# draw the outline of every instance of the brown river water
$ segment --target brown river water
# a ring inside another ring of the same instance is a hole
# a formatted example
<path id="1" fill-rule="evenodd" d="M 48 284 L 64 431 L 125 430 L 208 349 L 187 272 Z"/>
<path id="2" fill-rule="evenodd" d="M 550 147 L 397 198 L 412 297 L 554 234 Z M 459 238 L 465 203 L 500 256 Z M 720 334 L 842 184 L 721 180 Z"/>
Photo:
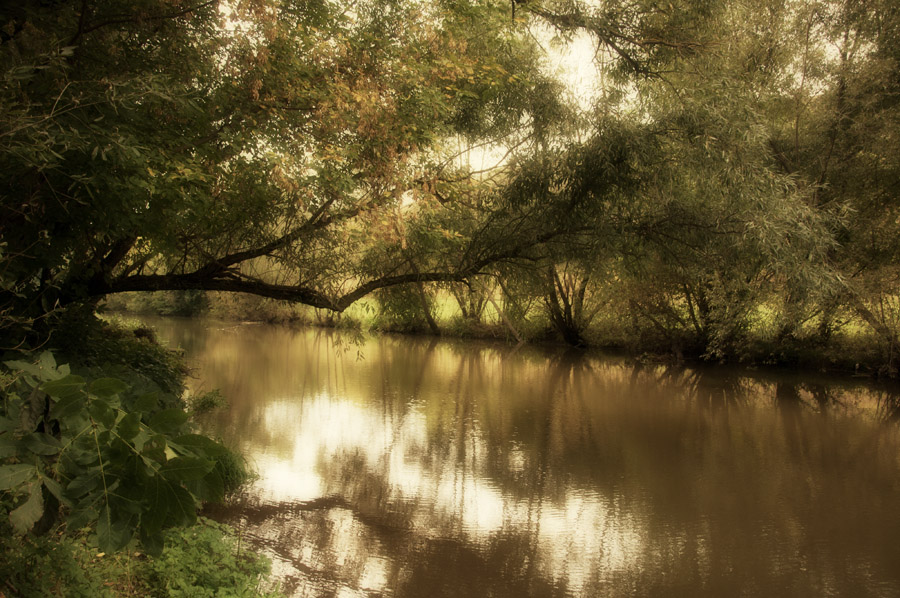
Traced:
<path id="1" fill-rule="evenodd" d="M 194 392 L 219 388 L 231 404 L 201 419 L 202 429 L 247 455 L 260 477 L 230 504 L 209 513 L 237 527 L 242 541 L 270 555 L 276 580 L 289 597 L 390 597 L 837 596 L 900 596 L 900 401 L 896 394 L 856 379 L 826 378 L 808 373 L 773 373 L 641 364 L 632 360 L 543 348 L 394 336 L 358 338 L 331 330 L 174 319 L 151 319 L 163 343 L 184 349 L 194 372 Z"/>

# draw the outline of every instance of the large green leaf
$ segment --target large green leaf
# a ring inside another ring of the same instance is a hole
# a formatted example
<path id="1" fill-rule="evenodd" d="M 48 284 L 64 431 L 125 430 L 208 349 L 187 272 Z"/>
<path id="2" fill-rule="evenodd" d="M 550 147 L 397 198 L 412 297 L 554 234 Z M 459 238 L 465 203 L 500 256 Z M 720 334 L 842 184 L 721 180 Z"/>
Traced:
<path id="1" fill-rule="evenodd" d="M 108 378 L 100 378 L 92 382 L 88 389 L 90 393 L 99 397 L 111 397 L 126 391 L 129 388 L 127 384 L 119 379 L 107 377 Z"/>
<path id="2" fill-rule="evenodd" d="M 20 506 L 10 512 L 9 518 L 12 525 L 16 532 L 23 534 L 30 530 L 37 521 L 41 518 L 44 508 L 42 493 L 42 487 L 40 483 L 32 483 L 28 499 Z"/>
<path id="3" fill-rule="evenodd" d="M 71 374 L 62 378 L 50 381 L 43 384 L 41 388 L 45 393 L 57 400 L 61 400 L 76 397 L 80 394 L 85 385 L 85 381 L 82 377 Z"/>
<path id="4" fill-rule="evenodd" d="M 140 430 L 140 414 L 135 412 L 126 415 L 120 420 L 116 426 L 116 432 L 123 440 L 130 441 L 137 437 Z"/>
<path id="5" fill-rule="evenodd" d="M 23 444 L 29 451 L 38 455 L 48 456 L 56 454 L 62 449 L 62 445 L 59 440 L 47 434 L 39 433 L 33 433 L 24 437 Z"/>
<path id="6" fill-rule="evenodd" d="M 158 407 L 159 403 L 159 398 L 158 393 L 146 393 L 148 394 L 141 395 L 134 403 L 132 407 L 134 411 L 146 413 L 155 411 Z"/>
<path id="7" fill-rule="evenodd" d="M 165 433 L 177 433 L 183 424 L 187 422 L 188 416 L 183 410 L 174 408 L 160 411 L 152 416 L 149 424 L 152 429 L 158 432 Z"/>
<path id="8" fill-rule="evenodd" d="M 63 377 L 45 382 L 41 387 L 42 390 L 52 397 L 58 399 L 63 399 L 77 394 L 81 392 L 85 385 L 85 381 L 83 377 L 74 374 L 70 374 Z"/>
<path id="9" fill-rule="evenodd" d="M 65 491 L 74 498 L 78 498 L 93 491 L 100 486 L 101 478 L 98 470 L 93 470 L 80 475 L 70 481 Z"/>
<path id="10" fill-rule="evenodd" d="M 88 467 L 97 463 L 100 458 L 95 441 L 95 435 L 91 433 L 82 435 L 70 444 L 64 455 L 66 459 L 81 467 Z"/>
<path id="11" fill-rule="evenodd" d="M 133 536 L 134 530 L 130 523 L 130 518 L 124 517 L 120 513 L 109 508 L 108 505 L 104 505 L 100 510 L 97 523 L 97 539 L 99 548 L 103 551 L 108 552 L 113 552 L 125 547 Z"/>
<path id="12" fill-rule="evenodd" d="M 166 437 L 160 434 L 155 434 L 146 440 L 142 449 L 141 450 L 141 454 L 148 459 L 163 464 L 167 459 L 167 444 Z"/>
<path id="13" fill-rule="evenodd" d="M 18 442 L 9 434 L 0 435 L 0 460 L 10 457 L 16 454 Z"/>
<path id="14" fill-rule="evenodd" d="M 198 480 L 202 478 L 214 468 L 214 461 L 193 457 L 177 457 L 169 460 L 159 471 L 169 480 L 182 482 L 192 480 Z"/>
<path id="15" fill-rule="evenodd" d="M 50 493 L 62 504 L 72 509 L 73 504 L 64 493 L 60 484 L 52 478 L 42 475 L 41 480 Z"/>
<path id="16" fill-rule="evenodd" d="M 8 465 L 0 466 L 0 490 L 10 490 L 29 480 L 35 476 L 37 472 L 35 465 L 23 464 Z"/>
<path id="17" fill-rule="evenodd" d="M 116 411 L 101 400 L 94 400 L 89 403 L 88 408 L 88 412 L 95 421 L 101 424 L 108 429 L 112 428 L 116 422 Z"/>
<path id="18" fill-rule="evenodd" d="M 8 416 L 6 417 L 0 416 L 0 437 L 8 436 L 12 433 L 16 431 L 18 427 L 16 422 L 12 418 Z"/>
<path id="19" fill-rule="evenodd" d="M 42 375 L 41 369 L 38 365 L 18 360 L 10 360 L 3 363 L 12 370 L 21 371 L 32 375 L 40 379 Z"/>
<path id="20" fill-rule="evenodd" d="M 203 455 L 213 457 L 225 454 L 228 450 L 225 446 L 205 436 L 197 434 L 190 434 L 177 437 L 170 443 L 180 452 L 190 451 L 195 455 Z"/>
<path id="21" fill-rule="evenodd" d="M 51 351 L 45 351 L 40 354 L 38 365 L 45 371 L 55 371 L 57 368 L 55 357 Z"/>
<path id="22" fill-rule="evenodd" d="M 51 407 L 51 416 L 68 424 L 77 425 L 77 422 L 85 420 L 85 409 L 86 399 L 79 393 L 59 400 Z M 73 422 L 67 421 L 71 418 Z"/>
<path id="23" fill-rule="evenodd" d="M 85 504 L 73 509 L 66 521 L 69 528 L 73 530 L 79 530 L 88 526 L 98 519 L 98 514 L 95 508 L 89 504 Z"/>
<path id="24" fill-rule="evenodd" d="M 224 499 L 224 480 L 218 468 L 215 468 L 201 479 L 185 482 L 185 486 L 191 493 L 202 501 L 215 503 L 220 502 Z"/>
<path id="25" fill-rule="evenodd" d="M 165 525 L 181 525 L 191 523 L 196 519 L 196 505 L 194 499 L 188 491 L 179 484 L 173 483 L 160 476 L 155 476 L 147 482 L 145 508 L 141 518 L 141 527 L 150 534 L 160 531 Z"/>
<path id="26" fill-rule="evenodd" d="M 144 528 L 141 528 L 140 533 L 140 537 L 141 545 L 146 553 L 152 556 L 158 556 L 161 554 L 164 547 L 164 541 L 162 533 L 158 530 L 150 532 Z"/>

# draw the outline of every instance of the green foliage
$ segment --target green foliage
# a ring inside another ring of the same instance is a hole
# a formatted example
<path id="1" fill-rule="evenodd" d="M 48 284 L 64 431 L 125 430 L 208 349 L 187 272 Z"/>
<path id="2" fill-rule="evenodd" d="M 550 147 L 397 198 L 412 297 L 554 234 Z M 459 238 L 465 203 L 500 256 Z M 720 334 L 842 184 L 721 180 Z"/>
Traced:
<path id="1" fill-rule="evenodd" d="M 264 592 L 260 590 L 260 581 L 269 570 L 269 561 L 263 557 L 240 551 L 240 546 L 227 528 L 202 518 L 199 525 L 169 531 L 166 535 L 166 550 L 157 558 L 150 559 L 149 586 L 156 588 L 159 596 L 175 598 L 247 598 L 259 596 L 276 596 L 275 592 Z"/>
<path id="2" fill-rule="evenodd" d="M 222 598 L 244 598 L 277 595 L 261 590 L 261 585 L 269 571 L 269 563 L 264 557 L 240 550 L 232 531 L 224 526 L 202 518 L 190 527 L 167 530 L 164 534 L 165 549 L 154 558 L 137 552 L 125 551 L 111 554 L 101 551 L 90 537 L 80 534 L 71 535 L 19 536 L 4 532 L 0 537 L 0 578 L 4 579 L 3 591 L 12 591 L 13 595 L 76 598 L 114 597 L 167 598 L 201 597 Z"/>
<path id="3" fill-rule="evenodd" d="M 369 293 L 397 285 L 446 284 L 498 275 L 506 289 L 503 314 L 515 328 L 535 323 L 533 304 L 545 304 L 544 319 L 573 344 L 586 342 L 596 296 L 610 297 L 623 327 L 653 346 L 673 345 L 713 359 L 740 356 L 761 307 L 779 309 L 777 342 L 794 343 L 806 321 L 821 321 L 818 339 L 828 341 L 843 310 L 872 329 L 887 360 L 900 353 L 895 292 L 900 251 L 896 189 L 900 183 L 899 16 L 889 0 L 760 1 L 654 0 L 621 4 L 562 0 L 522 3 L 501 2 L 383 0 L 302 4 L 272 0 L 219 4 L 169 0 L 59 4 L 29 0 L 3 10 L 0 70 L 0 347 L 51 345 L 82 375 L 109 375 L 79 369 L 74 353 L 55 339 L 59 307 L 131 291 L 157 291 L 140 302 L 157 313 L 195 314 L 207 310 L 207 292 L 239 291 L 339 313 Z M 565 39 L 578 32 L 593 36 L 601 81 L 588 110 L 579 111 L 551 70 L 534 32 L 549 24 Z M 177 398 L 166 359 L 149 360 L 138 376 L 114 368 L 141 361 L 147 348 L 97 337 L 87 347 L 109 345 L 85 367 L 106 368 L 136 389 L 147 379 Z M 382 291 L 379 327 L 395 329 L 438 328 L 415 290 Z M 313 316 L 259 301 L 220 302 L 220 312 L 270 320 Z M 577 267 L 590 283 L 546 285 L 544 271 Z M 496 167 L 476 172 L 466 158 L 481 149 L 506 156 Z M 464 316 L 475 323 L 484 303 L 461 296 Z"/>
<path id="4" fill-rule="evenodd" d="M 172 316 L 190 317 L 206 314 L 210 309 L 210 301 L 206 292 L 200 291 L 160 291 L 147 293 L 131 294 L 127 297 L 123 296 L 116 296 L 107 301 L 106 308 L 115 311 L 128 311 L 133 313 Z"/>
<path id="5" fill-rule="evenodd" d="M 226 450 L 214 456 L 215 468 L 222 479 L 224 492 L 227 495 L 238 490 L 243 486 L 256 479 L 258 475 L 251 465 L 243 455 L 233 449 L 226 447 Z"/>
<path id="6" fill-rule="evenodd" d="M 191 433 L 186 414 L 181 408 L 160 408 L 160 394 L 137 391 L 121 380 L 108 377 L 91 379 L 71 374 L 68 365 L 57 366 L 52 354 L 45 351 L 37 362 L 8 360 L 5 364 L 15 377 L 5 386 L 0 425 L 3 463 L 0 467 L 0 489 L 11 503 L 8 520 L 19 535 L 30 531 L 41 518 L 53 519 L 59 506 L 63 506 L 68 524 L 74 528 L 95 524 L 97 543 L 104 552 L 119 550 L 139 535 L 145 550 L 155 553 L 162 549 L 163 528 L 194 523 L 198 502 L 222 500 L 225 484 L 214 459 L 227 450 L 210 439 Z"/>
<path id="7" fill-rule="evenodd" d="M 139 328 L 129 328 L 100 320 L 87 309 L 70 308 L 56 315 L 52 324 L 52 347 L 61 360 L 68 361 L 74 372 L 88 378 L 112 376 L 122 379 L 136 392 L 159 392 L 161 408 L 177 408 L 183 406 L 181 398 L 185 388 L 183 383 L 188 370 L 179 355 L 157 343 L 151 330 Z"/>
<path id="8" fill-rule="evenodd" d="M 232 3 L 225 11 L 215 2 L 197 4 L 181 0 L 113 1 L 63 6 L 30 0 L 3 12 L 4 39 L 0 47 L 0 218 L 5 224 L 1 260 L 0 312 L 7 322 L 29 324 L 60 305 L 89 301 L 113 292 L 172 291 L 172 313 L 195 313 L 204 306 L 199 290 L 242 291 L 295 300 L 320 308 L 344 308 L 336 299 L 346 270 L 355 269 L 361 285 L 385 271 L 359 270 L 351 254 L 365 249 L 371 237 L 352 235 L 374 220 L 401 207 L 405 195 L 421 187 L 420 177 L 441 178 L 449 154 L 443 143 L 457 135 L 483 139 L 521 137 L 524 121 L 548 135 L 564 120 L 558 85 L 541 70 L 542 58 L 532 36 L 509 26 L 505 3 L 426 3 L 386 0 L 307 5 L 277 0 Z M 21 330 L 5 346 L 18 346 Z"/>
<path id="9" fill-rule="evenodd" d="M 216 389 L 188 398 L 188 406 L 192 415 L 201 415 L 227 406 L 228 402 L 218 389 Z"/>
<path id="10" fill-rule="evenodd" d="M 104 585 L 105 580 L 113 578 L 101 574 L 85 565 L 97 551 L 89 549 L 84 542 L 68 537 L 47 535 L 38 537 L 30 534 L 22 536 L 13 532 L 8 525 L 0 523 L 0 529 L 4 532 L 0 537 L 0 575 L 5 581 L 4 591 L 9 591 L 18 596 L 64 596 L 76 598 L 88 598 L 114 595 L 111 588 Z"/>
<path id="11" fill-rule="evenodd" d="M 377 294 L 378 303 L 380 308 L 374 326 L 383 330 L 403 332 L 423 332 L 429 328 L 425 318 L 423 302 L 420 293 L 413 285 L 396 287 L 382 290 Z"/>

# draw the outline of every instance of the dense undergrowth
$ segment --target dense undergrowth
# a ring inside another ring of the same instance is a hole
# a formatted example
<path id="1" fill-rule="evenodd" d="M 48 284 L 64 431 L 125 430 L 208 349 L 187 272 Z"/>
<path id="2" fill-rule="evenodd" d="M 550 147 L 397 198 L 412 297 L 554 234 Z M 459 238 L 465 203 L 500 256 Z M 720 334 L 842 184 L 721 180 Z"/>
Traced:
<path id="1" fill-rule="evenodd" d="M 205 502 L 219 502 L 252 477 L 244 459 L 229 448 L 196 432 L 189 417 L 219 407 L 225 401 L 216 391 L 186 402 L 183 398 L 186 369 L 179 355 L 160 347 L 148 329 L 127 330 L 102 321 L 86 310 L 58 314 L 52 325 L 34 333 L 43 342 L 5 352 L 0 373 L 0 584 L 0 596 L 257 596 L 267 570 L 266 560 L 240 549 L 228 528 L 197 518 L 197 511 Z"/>
<path id="2" fill-rule="evenodd" d="M 165 531 L 165 548 L 160 555 L 152 557 L 142 552 L 139 546 L 112 553 L 101 551 L 87 530 L 68 531 L 58 530 L 41 536 L 29 535 L 19 538 L 5 525 L 0 533 L 0 572 L 5 580 L 0 588 L 0 595 L 31 597 L 101 598 L 110 597 L 160 598 L 164 597 L 219 598 L 245 598 L 277 595 L 261 588 L 261 582 L 269 571 L 269 562 L 263 557 L 243 549 L 233 529 L 206 519 L 201 519 L 194 525 Z"/>

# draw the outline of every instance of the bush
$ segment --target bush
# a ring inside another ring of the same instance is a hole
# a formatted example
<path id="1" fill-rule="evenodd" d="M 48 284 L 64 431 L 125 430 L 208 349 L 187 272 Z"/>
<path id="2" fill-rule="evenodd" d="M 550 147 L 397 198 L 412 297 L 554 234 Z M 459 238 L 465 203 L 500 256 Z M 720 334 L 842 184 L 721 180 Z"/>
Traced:
<path id="1" fill-rule="evenodd" d="M 192 415 L 201 415 L 227 406 L 228 402 L 218 389 L 216 389 L 191 397 L 188 401 L 188 406 Z"/>
<path id="2" fill-rule="evenodd" d="M 0 524 L 0 580 L 0 595 L 85 598 L 124 597 L 195 598 L 244 598 L 277 595 L 260 589 L 271 567 L 265 557 L 241 550 L 231 528 L 202 518 L 194 526 L 169 530 L 165 534 L 166 547 L 158 557 L 150 557 L 134 550 L 110 554 L 100 551 L 87 534 L 64 535 L 58 532 L 49 536 L 16 538 Z"/>
<path id="3" fill-rule="evenodd" d="M 182 396 L 185 389 L 184 383 L 188 371 L 180 355 L 158 344 L 153 331 L 143 327 L 130 329 L 100 320 L 92 312 L 72 309 L 61 314 L 56 323 L 56 330 L 49 344 L 55 355 L 60 361 L 69 363 L 73 373 L 88 377 L 114 376 L 126 382 L 134 389 L 144 392 L 160 392 L 164 394 L 163 401 L 167 407 L 183 407 Z"/>
<path id="4" fill-rule="evenodd" d="M 166 549 L 159 557 L 148 560 L 147 584 L 150 588 L 153 596 L 177 598 L 240 598 L 262 596 L 275 596 L 276 592 L 263 592 L 260 586 L 270 569 L 270 562 L 265 557 L 241 550 L 238 542 L 229 528 L 206 519 L 202 519 L 195 526 L 170 530 L 166 538 Z"/>
<path id="5" fill-rule="evenodd" d="M 210 301 L 207 291 L 188 290 L 186 291 L 166 291 L 131 293 L 122 293 L 108 297 L 105 301 L 106 308 L 113 311 L 126 311 L 131 313 L 190 317 L 205 314 L 210 310 Z"/>
<path id="6" fill-rule="evenodd" d="M 233 545 L 222 527 L 205 521 L 195 527 L 197 507 L 203 502 L 220 500 L 253 476 L 242 457 L 209 438 L 192 433 L 181 397 L 186 370 L 179 356 L 159 346 L 150 330 L 127 331 L 99 321 L 92 314 L 74 310 L 57 314 L 52 344 L 58 355 L 76 356 L 71 365 L 58 365 L 54 353 L 21 353 L 0 367 L 0 595 L 39 596 L 255 596 L 263 561 L 251 556 L 230 555 Z M 218 393 L 210 393 L 200 402 L 204 405 L 223 401 Z M 135 557 L 135 547 L 159 557 Z M 66 529 L 78 530 L 76 537 L 63 534 Z"/>
<path id="7" fill-rule="evenodd" d="M 243 455 L 231 449 L 228 448 L 214 457 L 215 467 L 223 481 L 224 493 L 227 495 L 236 491 L 244 485 L 252 481 L 257 478 L 257 474 L 247 461 Z"/>
<path id="8" fill-rule="evenodd" d="M 404 332 L 422 332 L 428 330 L 428 325 L 425 315 L 421 297 L 417 289 L 412 285 L 383 288 L 376 293 L 380 309 L 374 324 L 376 328 L 387 331 Z"/>
<path id="9" fill-rule="evenodd" d="M 222 500 L 225 486 L 214 461 L 228 449 L 206 437 L 191 433 L 184 409 L 161 407 L 158 393 L 139 392 L 121 380 L 110 377 L 91 379 L 72 374 L 68 365 L 57 366 L 52 353 L 44 352 L 37 361 L 5 361 L 12 377 L 7 376 L 0 407 L 0 496 L 10 505 L 9 522 L 20 535 L 30 531 L 40 521 L 53 520 L 63 504 L 69 525 L 78 528 L 88 524 L 96 525 L 97 543 L 108 553 L 126 546 L 138 532 L 147 551 L 158 552 L 162 547 L 162 532 L 165 527 L 194 523 L 198 502 Z"/>

